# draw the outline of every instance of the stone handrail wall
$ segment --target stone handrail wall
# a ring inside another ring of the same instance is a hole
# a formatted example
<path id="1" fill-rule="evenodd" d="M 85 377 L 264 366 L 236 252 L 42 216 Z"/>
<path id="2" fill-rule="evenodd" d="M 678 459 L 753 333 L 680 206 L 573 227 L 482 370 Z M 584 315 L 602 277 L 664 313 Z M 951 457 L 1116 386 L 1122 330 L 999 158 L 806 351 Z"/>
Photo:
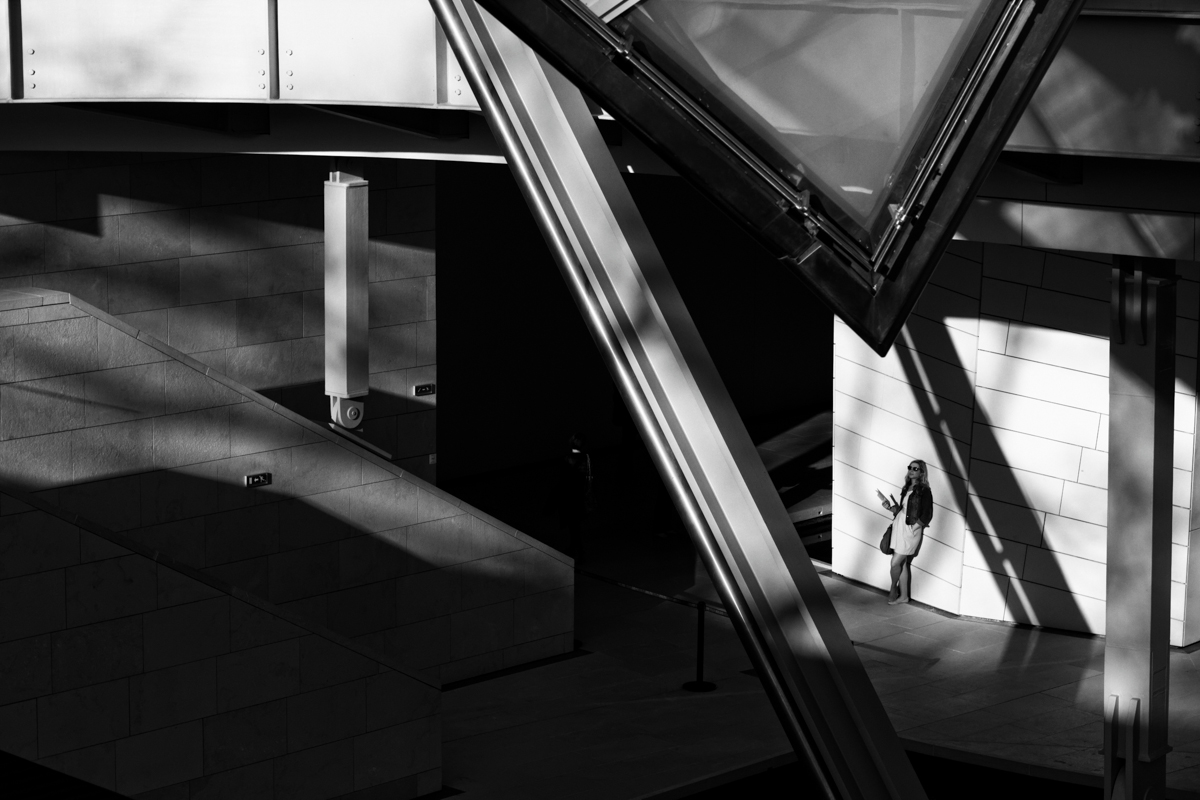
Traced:
<path id="1" fill-rule="evenodd" d="M 64 293 L 21 289 L 0 299 L 0 479 L 202 571 L 447 682 L 570 651 L 573 646 L 573 562 L 563 555 L 461 502 L 372 453 L 260 396 L 196 360 Z M 243 476 L 271 472 L 271 485 L 247 489 Z"/>
<path id="2" fill-rule="evenodd" d="M 0 749 L 129 796 L 166 788 L 174 796 L 236 796 L 249 798 L 336 797 L 367 789 L 410 797 L 440 789 L 440 691 L 437 684 L 234 587 L 227 586 L 143 545 L 5 486 L 0 500 Z"/>

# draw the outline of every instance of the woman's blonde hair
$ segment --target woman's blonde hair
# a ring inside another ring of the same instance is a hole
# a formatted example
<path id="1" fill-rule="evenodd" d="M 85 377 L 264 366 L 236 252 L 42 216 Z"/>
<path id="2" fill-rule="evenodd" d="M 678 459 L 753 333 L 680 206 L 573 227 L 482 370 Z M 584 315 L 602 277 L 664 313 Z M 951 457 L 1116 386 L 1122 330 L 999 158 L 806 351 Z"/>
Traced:
<path id="1" fill-rule="evenodd" d="M 906 472 L 904 485 L 902 493 L 907 493 L 914 484 L 919 487 L 929 487 L 928 474 L 928 468 L 925 461 L 918 459 L 911 459 L 910 464 L 920 464 L 920 473 L 918 477 L 914 479 Z"/>

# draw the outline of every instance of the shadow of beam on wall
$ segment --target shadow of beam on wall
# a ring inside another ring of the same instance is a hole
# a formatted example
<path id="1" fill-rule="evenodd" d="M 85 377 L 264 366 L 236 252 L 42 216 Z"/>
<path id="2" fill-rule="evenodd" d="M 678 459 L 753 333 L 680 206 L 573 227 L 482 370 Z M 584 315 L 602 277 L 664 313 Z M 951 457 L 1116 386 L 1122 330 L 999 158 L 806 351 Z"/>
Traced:
<path id="1" fill-rule="evenodd" d="M 1020 575 L 1003 547 L 1004 533 L 1018 527 L 1026 537 L 1035 536 L 1040 545 L 1042 524 L 1032 510 L 1035 506 L 1014 475 L 1010 466 L 1002 461 L 990 474 L 991 485 L 987 489 L 988 496 L 1008 498 L 1004 506 L 1009 512 L 1003 521 L 997 519 L 990 500 L 966 490 L 968 529 L 963 537 L 971 536 L 970 521 L 975 520 L 990 535 L 975 538 L 988 569 L 1005 599 L 1005 611 L 1014 621 L 1042 624 L 1049 619 L 1056 621 L 1053 626 L 1080 631 L 1092 630 L 1085 616 L 1069 592 L 1061 594 L 1067 601 L 1056 603 L 1053 609 L 1029 596 L 1018 581 Z M 949 431 L 948 424 L 942 417 L 933 396 L 974 396 L 974 388 L 962 363 L 954 363 L 955 370 L 924 370 L 921 363 L 923 352 L 938 352 L 949 358 L 955 350 L 944 325 L 907 326 L 896 351 L 911 385 L 926 390 L 913 392 L 929 428 L 935 431 Z M 990 421 L 976 398 L 971 451 L 978 451 L 983 444 L 989 453 L 1002 453 L 1000 444 L 992 438 Z M 955 464 L 963 475 L 971 475 L 970 465 L 961 463 L 961 456 L 940 437 L 932 437 L 940 463 Z M 1048 559 L 1047 574 L 1040 577 L 1049 585 L 1066 587 L 1065 577 L 1055 561 Z M 989 441 L 979 442 L 976 437 L 988 437 Z"/>

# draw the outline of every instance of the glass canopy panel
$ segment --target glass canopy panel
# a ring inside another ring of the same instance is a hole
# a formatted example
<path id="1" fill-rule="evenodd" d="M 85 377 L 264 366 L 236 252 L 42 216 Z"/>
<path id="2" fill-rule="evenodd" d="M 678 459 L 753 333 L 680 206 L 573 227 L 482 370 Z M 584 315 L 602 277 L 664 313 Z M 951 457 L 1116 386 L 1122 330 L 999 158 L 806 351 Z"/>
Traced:
<path id="1" fill-rule="evenodd" d="M 835 208 L 825 208 L 861 244 L 871 248 L 891 220 L 886 211 L 904 192 L 908 165 L 924 155 L 918 151 L 925 129 L 942 121 L 929 118 L 947 102 L 938 103 L 984 16 L 988 5 L 982 0 L 646 0 L 610 23 L 615 30 L 734 133 L 761 158 L 799 187 L 808 188 Z"/>

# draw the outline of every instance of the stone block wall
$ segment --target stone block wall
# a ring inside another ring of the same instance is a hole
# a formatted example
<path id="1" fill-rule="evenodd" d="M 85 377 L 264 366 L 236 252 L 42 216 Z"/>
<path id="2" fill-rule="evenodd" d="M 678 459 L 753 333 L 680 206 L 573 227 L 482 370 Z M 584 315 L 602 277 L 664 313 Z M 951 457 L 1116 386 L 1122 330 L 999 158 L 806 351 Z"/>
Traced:
<path id="1" fill-rule="evenodd" d="M 34 498 L 0 494 L 0 729 L 0 749 L 131 797 L 333 798 L 414 797 L 440 789 L 440 692 L 435 683 L 383 661 L 358 647 L 85 521 L 58 512 Z"/>
<path id="2" fill-rule="evenodd" d="M 880 358 L 840 321 L 835 322 L 833 423 L 833 568 L 840 573 L 880 588 L 889 586 L 889 558 L 878 552 L 878 540 L 891 520 L 875 496 L 876 488 L 899 499 L 906 466 L 912 458 L 926 460 L 936 510 L 918 558 L 913 561 L 912 593 L 915 600 L 958 613 L 962 586 L 962 550 L 966 525 L 975 364 L 978 332 L 978 290 L 971 285 L 972 262 L 952 253 L 944 258 L 888 357 Z"/>
<path id="3" fill-rule="evenodd" d="M 0 289 L 39 287 L 68 292 L 310 418 L 323 421 L 329 416 L 323 388 L 323 183 L 329 172 L 329 159 L 312 157 L 229 155 L 205 157 L 162 154 L 0 153 Z M 377 159 L 366 161 L 370 185 L 370 397 L 363 435 L 407 468 L 433 480 L 430 457 L 436 450 L 434 396 L 414 397 L 412 386 L 436 381 L 436 325 L 433 163 Z"/>
<path id="4" fill-rule="evenodd" d="M 87 304 L 52 292 L 9 294 L 11 306 L 23 301 L 29 306 L 0 312 L 0 478 L 180 561 L 447 682 L 570 651 L 573 647 L 573 561 L 408 473 Z M 270 486 L 246 488 L 245 475 L 271 473 Z"/>
<path id="5" fill-rule="evenodd" d="M 871 550 L 888 521 L 872 495 L 876 484 L 886 492 L 899 481 L 907 458 L 925 458 L 930 465 L 937 510 L 926 547 L 915 561 L 914 597 L 937 607 L 974 616 L 1101 633 L 1105 624 L 1110 257 L 1000 245 L 956 243 L 941 264 L 892 353 L 881 360 L 839 323 L 835 349 L 834 569 L 882 588 L 888 583 L 886 558 Z M 1197 319 L 1200 315 L 1200 274 L 1193 262 L 1179 262 L 1175 415 L 1171 640 L 1177 647 L 1200 639 L 1200 582 L 1189 578 L 1189 539 L 1196 535 L 1193 510 Z"/>
<path id="6" fill-rule="evenodd" d="M 1050 252 L 985 244 L 982 255 L 982 308 L 976 419 L 977 431 L 972 450 L 972 491 L 980 496 L 965 554 L 964 585 L 974 585 L 969 613 L 1103 633 L 1106 585 L 1108 390 L 1111 257 L 1100 254 Z M 1171 643 L 1186 644 L 1184 633 L 1188 528 L 1194 453 L 1197 325 L 1200 297 L 1195 263 L 1179 261 L 1174 449 Z M 1008 484 L 991 477 L 1003 468 Z"/>

